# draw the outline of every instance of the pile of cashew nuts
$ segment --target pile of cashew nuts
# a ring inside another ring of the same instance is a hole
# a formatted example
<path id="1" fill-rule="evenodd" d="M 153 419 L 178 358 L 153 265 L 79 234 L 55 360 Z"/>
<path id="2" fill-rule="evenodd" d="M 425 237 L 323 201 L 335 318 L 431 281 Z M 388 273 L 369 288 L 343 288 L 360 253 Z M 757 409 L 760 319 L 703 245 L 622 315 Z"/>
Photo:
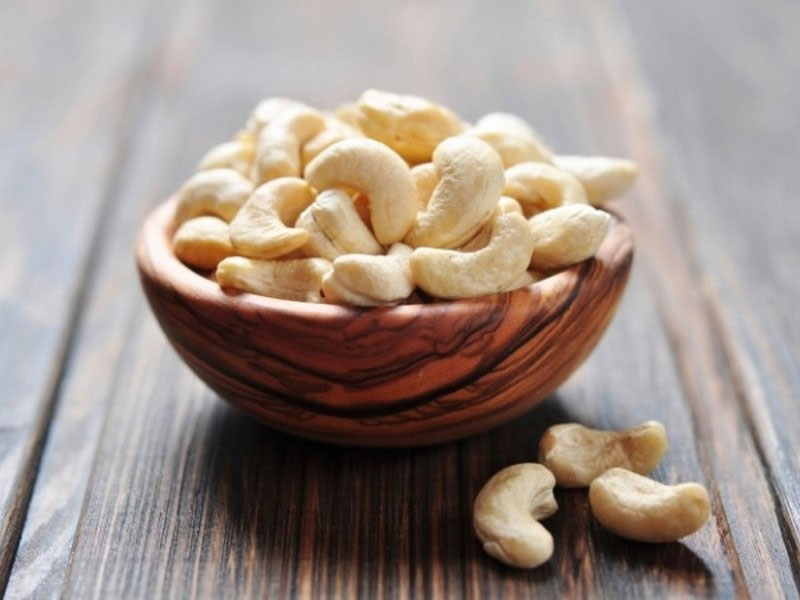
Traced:
<path id="1" fill-rule="evenodd" d="M 270 97 L 257 105 L 243 130 L 230 140 L 210 150 L 199 163 L 198 170 L 177 192 L 173 252 L 184 264 L 210 273 L 222 287 L 290 300 L 375 306 L 425 300 L 466 298 L 517 289 L 592 256 L 608 232 L 610 216 L 598 207 L 629 189 L 638 170 L 632 161 L 617 158 L 554 155 L 521 118 L 505 113 L 490 113 L 470 126 L 447 108 L 418 97 L 368 90 L 356 101 L 326 114 L 294 100 Z"/>
<path id="2" fill-rule="evenodd" d="M 509 466 L 491 477 L 476 497 L 473 513 L 475 531 L 486 552 L 505 563 L 515 567 L 532 568 L 544 563 L 552 556 L 554 547 L 553 537 L 539 521 L 554 514 L 558 507 L 552 491 L 555 485 L 567 488 L 589 488 L 590 509 L 596 520 L 609 531 L 619 536 L 643 542 L 671 542 L 695 532 L 707 521 L 710 513 L 710 501 L 706 489 L 698 483 L 664 485 L 645 476 L 654 470 L 667 450 L 668 442 L 664 426 L 656 421 L 648 421 L 636 427 L 619 431 L 594 430 L 575 423 L 551 426 L 541 438 L 539 446 L 539 463 L 525 463 Z"/>

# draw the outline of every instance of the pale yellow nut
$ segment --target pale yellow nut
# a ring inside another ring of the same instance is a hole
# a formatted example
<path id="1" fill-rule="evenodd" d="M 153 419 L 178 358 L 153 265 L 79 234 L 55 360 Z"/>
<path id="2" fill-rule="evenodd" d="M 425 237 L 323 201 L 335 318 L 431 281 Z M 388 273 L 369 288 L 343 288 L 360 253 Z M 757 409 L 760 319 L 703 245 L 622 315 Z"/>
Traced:
<path id="1" fill-rule="evenodd" d="M 347 193 L 341 190 L 329 189 L 320 192 L 313 204 L 308 208 L 318 227 L 340 254 L 357 253 L 375 255 L 383 253 L 383 249 L 359 215 L 353 201 Z"/>
<path id="2" fill-rule="evenodd" d="M 612 468 L 593 480 L 589 489 L 589 500 L 592 513 L 604 528 L 622 537 L 643 542 L 672 542 L 698 531 L 708 519 L 710 512 L 710 501 L 706 489 L 698 483 L 685 483 L 671 486 L 662 484 L 643 476 L 621 468 Z"/>
<path id="3" fill-rule="evenodd" d="M 278 177 L 290 176 L 297 177 L 301 175 L 301 156 L 300 151 L 303 144 L 323 130 L 325 126 L 325 120 L 320 112 L 299 103 L 279 113 L 259 134 L 256 142 L 255 157 L 252 177 L 255 182 L 262 183 Z"/>
<path id="4" fill-rule="evenodd" d="M 574 176 L 567 172 L 551 165 L 539 162 L 524 162 L 515 165 L 505 170 L 505 183 L 503 194 L 517 199 L 525 209 L 526 215 L 568 204 L 587 204 L 585 192 L 582 185 Z"/>
<path id="5" fill-rule="evenodd" d="M 399 155 L 383 144 L 367 138 L 342 140 L 330 146 L 309 163 L 305 171 L 305 177 L 317 191 L 346 186 L 366 194 L 369 199 L 370 218 L 375 237 L 382 245 L 390 245 L 403 239 L 413 224 L 415 216 L 414 188 L 409 168 Z"/>
<path id="6" fill-rule="evenodd" d="M 429 162 L 414 166 L 411 170 L 411 175 L 414 186 L 414 193 L 416 209 L 418 211 L 425 209 L 439 181 L 439 176 L 434 163 Z"/>
<path id="7" fill-rule="evenodd" d="M 534 568 L 549 560 L 553 552 L 553 537 L 539 521 L 555 513 L 558 507 L 553 495 L 554 477 L 544 466 L 534 463 L 523 463 L 507 467 L 497 473 L 485 484 L 476 497 L 473 509 L 473 523 L 476 534 L 488 554 L 509 565 L 524 568 Z"/>
<path id="8" fill-rule="evenodd" d="M 661 460 L 668 447 L 666 431 L 663 425 L 656 421 L 647 421 L 637 426 L 623 430 L 595 430 L 576 423 L 569 423 L 552 426 L 545 431 L 539 443 L 539 461 L 552 471 L 561 487 L 586 487 L 597 477 L 610 468 L 619 467 L 644 475 L 653 471 Z"/>
<path id="9" fill-rule="evenodd" d="M 638 173 L 638 168 L 635 162 L 625 159 L 600 156 L 579 156 L 557 156 L 553 159 L 556 166 L 570 173 L 580 181 L 584 188 L 589 203 L 596 206 L 601 206 L 611 199 L 621 195 L 631 187 Z"/>
<path id="10" fill-rule="evenodd" d="M 359 112 L 358 124 L 364 134 L 391 147 L 410 163 L 430 162 L 433 151 L 440 142 L 463 131 L 464 126 L 458 116 L 448 109 L 416 96 L 402 95 L 374 90 L 367 90 L 362 94 L 357 103 Z"/>
<path id="11" fill-rule="evenodd" d="M 342 122 L 337 123 L 333 122 L 331 118 L 326 118 L 326 128 L 307 141 L 302 147 L 302 164 L 306 165 L 324 150 L 335 143 L 343 140 L 363 136 L 360 132 L 354 128 Z"/>
<path id="12" fill-rule="evenodd" d="M 498 209 L 503 213 L 515 212 L 521 215 L 525 215 L 523 209 L 519 201 L 514 198 L 507 196 L 501 196 L 498 202 Z"/>
<path id="13" fill-rule="evenodd" d="M 174 253 L 179 260 L 191 266 L 207 270 L 214 269 L 221 260 L 233 254 L 233 249 L 230 242 L 227 223 L 219 218 L 211 216 L 201 216 L 186 221 L 176 230 L 172 241 Z"/>
<path id="14" fill-rule="evenodd" d="M 340 250 L 336 247 L 321 229 L 315 220 L 310 206 L 299 215 L 294 227 L 305 229 L 308 233 L 308 238 L 305 244 L 300 248 L 300 252 L 307 257 L 320 257 L 332 261 L 342 254 Z"/>
<path id="15" fill-rule="evenodd" d="M 243 138 L 226 142 L 216 146 L 208 151 L 201 159 L 197 167 L 198 171 L 221 168 L 228 168 L 236 170 L 246 176 L 248 176 L 250 172 L 254 156 L 254 147 L 253 143 Z"/>
<path id="16" fill-rule="evenodd" d="M 469 130 L 469 134 L 478 137 L 493 147 L 499 154 L 503 163 L 506 168 L 522 162 L 535 161 L 551 163 L 553 157 L 551 152 L 539 139 L 531 127 L 517 116 L 507 113 L 490 113 L 479 120 L 473 128 Z"/>
<path id="17" fill-rule="evenodd" d="M 179 224 L 193 217 L 204 215 L 215 215 L 226 221 L 230 221 L 253 192 L 254 186 L 249 179 L 234 169 L 211 169 L 204 171 L 198 172 L 183 184 L 177 194 L 175 221 Z"/>
<path id="18" fill-rule="evenodd" d="M 338 106 L 333 112 L 334 116 L 342 122 L 355 128 L 360 131 L 359 121 L 360 117 L 360 112 L 356 102 L 349 102 Z"/>
<path id="19" fill-rule="evenodd" d="M 412 294 L 414 287 L 408 263 L 412 248 L 401 243 L 393 244 L 386 256 L 373 256 L 361 254 L 349 254 L 338 257 L 333 263 L 333 269 L 323 278 L 322 289 L 327 301 L 358 306 L 376 306 L 397 304 Z"/>
<path id="20" fill-rule="evenodd" d="M 263 129 L 279 115 L 290 108 L 304 105 L 298 101 L 280 97 L 270 97 L 262 100 L 256 105 L 247 121 L 246 130 L 252 137 L 255 140 Z"/>
<path id="21" fill-rule="evenodd" d="M 309 184 L 302 179 L 291 177 L 284 177 L 270 181 L 256 189 L 231 222 L 230 227 L 231 242 L 238 254 L 253 258 L 269 259 L 285 255 L 301 247 L 308 241 L 309 235 L 305 229 L 292 227 L 301 212 L 314 202 L 314 194 Z"/>
<path id="22" fill-rule="evenodd" d="M 544 211 L 528 220 L 535 244 L 530 267 L 545 270 L 559 269 L 582 261 L 592 256 L 605 238 L 610 226 L 611 218 L 607 213 L 587 205 L 576 204 L 563 206 Z"/>
<path id="23" fill-rule="evenodd" d="M 477 233 L 481 226 L 491 218 L 501 196 L 504 180 L 502 164 L 496 152 L 487 144 L 476 138 L 468 136 L 456 136 L 443 141 L 436 149 L 432 157 L 439 180 L 425 209 L 418 214 L 416 224 L 406 238 L 406 243 L 414 247 L 426 246 L 440 248 L 455 248 L 464 244 Z"/>
<path id="24" fill-rule="evenodd" d="M 479 250 L 472 252 L 423 247 L 415 249 L 410 258 L 411 273 L 415 284 L 432 296 L 449 299 L 466 298 L 499 292 L 504 290 L 527 270 L 534 242 L 529 226 L 523 217 L 515 213 L 498 214 L 494 219 L 491 237 L 487 245 Z"/>
<path id="25" fill-rule="evenodd" d="M 330 262 L 321 258 L 309 258 L 278 260 L 262 260 L 235 256 L 231 256 L 221 261 L 217 267 L 216 274 L 217 280 L 222 287 L 233 288 L 243 291 L 282 299 L 309 302 L 318 302 L 322 300 L 321 294 L 322 278 L 332 268 Z"/>

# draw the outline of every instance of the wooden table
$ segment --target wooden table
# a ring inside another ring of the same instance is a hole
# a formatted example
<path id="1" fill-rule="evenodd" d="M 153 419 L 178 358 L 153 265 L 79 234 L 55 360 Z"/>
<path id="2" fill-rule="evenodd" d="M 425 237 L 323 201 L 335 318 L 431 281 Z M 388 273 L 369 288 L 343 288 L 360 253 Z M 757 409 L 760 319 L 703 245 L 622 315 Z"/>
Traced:
<path id="1" fill-rule="evenodd" d="M 0 466 L 0 589 L 10 598 L 288 597 L 601 597 L 704 596 L 798 597 L 800 578 L 800 316 L 800 210 L 796 197 L 800 184 L 800 5 L 789 0 L 461 2 L 234 2 L 215 0 L 104 2 L 97 0 L 11 0 L 0 4 Z M 175 357 L 146 306 L 133 268 L 134 237 L 146 213 L 185 179 L 204 150 L 231 135 L 262 95 L 288 95 L 325 108 L 353 98 L 368 86 L 426 95 L 449 105 L 470 120 L 497 108 L 520 113 L 559 151 L 630 156 L 642 167 L 634 192 L 617 205 L 636 231 L 637 263 L 622 307 L 597 351 L 554 396 L 519 420 L 481 436 L 438 447 L 392 451 L 339 448 L 304 442 L 268 430 L 226 407 Z M 666 423 L 672 447 L 654 477 L 666 481 L 700 480 L 712 494 L 713 518 L 701 531 L 679 543 L 652 546 L 623 541 L 603 532 L 590 517 L 584 491 L 558 491 L 559 512 L 545 523 L 557 540 L 553 560 L 536 571 L 512 571 L 484 555 L 471 530 L 471 499 L 490 474 L 511 463 L 535 460 L 539 434 L 550 424 L 575 420 L 596 427 L 623 427 L 652 417 Z"/>

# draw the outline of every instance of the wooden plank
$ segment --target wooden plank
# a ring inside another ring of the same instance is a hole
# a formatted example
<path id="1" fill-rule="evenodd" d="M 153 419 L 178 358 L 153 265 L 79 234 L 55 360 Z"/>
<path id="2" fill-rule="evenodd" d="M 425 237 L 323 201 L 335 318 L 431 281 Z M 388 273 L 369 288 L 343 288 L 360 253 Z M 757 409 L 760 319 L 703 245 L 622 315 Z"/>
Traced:
<path id="1" fill-rule="evenodd" d="M 614 96 L 615 104 L 630 125 L 628 139 L 632 153 L 640 160 L 643 170 L 641 202 L 626 212 L 641 233 L 639 246 L 648 261 L 664 322 L 676 352 L 699 439 L 704 442 L 705 467 L 729 519 L 731 539 L 727 542 L 735 546 L 750 592 L 757 596 L 794 596 L 798 594 L 796 541 L 793 534 L 787 536 L 785 498 L 773 496 L 774 486 L 789 484 L 794 479 L 790 472 L 779 473 L 763 466 L 761 431 L 785 428 L 780 421 L 752 423 L 748 403 L 741 404 L 741 380 L 721 337 L 715 312 L 720 308 L 708 303 L 716 294 L 712 280 L 719 266 L 697 251 L 702 246 L 728 249 L 736 246 L 736 238 L 713 238 L 715 227 L 705 230 L 701 220 L 694 220 L 690 207 L 703 206 L 719 220 L 728 211 L 710 188 L 689 191 L 679 184 L 666 184 L 669 171 L 662 173 L 661 141 L 664 129 L 653 110 L 654 106 L 633 52 L 633 43 L 622 12 L 614 3 L 607 9 L 585 2 Z M 669 17 L 653 19 L 651 27 L 660 33 L 683 35 L 683 25 L 665 31 Z M 660 36 L 652 33 L 637 39 L 644 49 Z M 759 31 L 743 32 L 739 40 L 754 43 Z M 702 140 L 706 154 L 715 148 L 713 134 Z M 700 140 L 702 135 L 691 125 L 685 135 Z M 651 81 L 670 80 L 667 76 L 654 72 Z M 676 45 L 669 47 L 670 65 L 674 63 Z M 718 107 L 731 101 L 727 94 L 717 100 Z M 754 138 L 748 137 L 743 151 L 750 152 Z M 750 198 L 759 192 L 752 187 L 742 192 Z M 677 64 L 695 64 L 692 55 Z M 707 80 L 711 82 L 716 69 L 709 69 Z M 672 87 L 659 88 L 665 98 Z M 690 81 L 705 79 L 696 72 Z M 682 14 L 695 15 L 686 5 Z M 789 426 L 785 431 L 790 434 L 796 430 Z M 692 86 L 686 79 L 682 89 Z M 672 115 L 677 123 L 681 115 Z M 684 156 L 680 151 L 670 156 Z"/>
<path id="2" fill-rule="evenodd" d="M 95 253 L 101 242 L 97 233 L 103 221 L 116 174 L 124 157 L 124 146 L 131 125 L 130 116 L 137 99 L 138 66 L 148 35 L 142 26 L 142 4 L 131 6 L 79 2 L 68 4 L 42 1 L 34 2 L 4 2 L 0 8 L 0 49 L 3 84 L 0 88 L 0 213 L 0 232 L 4 250 L 0 255 L 0 375 L 4 391 L 0 401 L 0 591 L 4 588 L 17 545 L 41 452 L 59 391 L 66 356 L 72 343 L 83 300 L 84 284 L 94 265 Z"/>
<path id="3" fill-rule="evenodd" d="M 667 335 L 654 304 L 661 287 L 650 288 L 653 267 L 638 267 L 617 320 L 595 354 L 552 399 L 513 424 L 464 442 L 411 451 L 352 450 L 307 443 L 268 431 L 221 405 L 176 359 L 145 309 L 133 282 L 130 253 L 136 226 L 147 208 L 181 182 L 195 158 L 185 148 L 203 148 L 233 129 L 255 97 L 254 66 L 273 75 L 271 90 L 315 102 L 312 77 L 297 75 L 315 71 L 315 44 L 345 40 L 324 59 L 322 82 L 340 81 L 335 102 L 355 95 L 372 76 L 386 87 L 438 95 L 472 119 L 479 111 L 505 107 L 529 117 L 558 147 L 623 152 L 633 143 L 622 119 L 642 119 L 628 104 L 612 102 L 606 107 L 609 123 L 601 122 L 591 101 L 612 95 L 620 82 L 598 67 L 598 50 L 582 17 L 552 4 L 515 3 L 483 12 L 444 2 L 387 9 L 354 2 L 353 13 L 363 16 L 358 31 L 307 2 L 279 15 L 266 5 L 237 14 L 222 5 L 185 4 L 152 86 L 161 91 L 147 103 L 113 211 L 72 357 L 9 589 L 9 597 L 40 595 L 152 597 L 165 595 L 302 596 L 502 596 L 515 597 L 699 595 L 725 597 L 746 593 L 749 581 L 738 560 L 751 540 L 745 535 L 731 536 L 731 526 L 742 528 L 743 517 L 729 523 L 728 489 L 714 493 L 715 521 L 684 543 L 652 547 L 615 540 L 592 524 L 583 492 L 558 492 L 561 511 L 547 523 L 558 543 L 552 564 L 534 572 L 516 572 L 486 558 L 471 532 L 470 513 L 473 495 L 491 473 L 512 462 L 535 459 L 538 436 L 549 423 L 577 420 L 595 426 L 619 427 L 652 417 L 666 422 L 673 448 L 655 476 L 668 481 L 692 479 L 713 483 L 718 465 L 709 459 L 709 441 L 697 438 L 697 394 L 686 382 L 685 363 L 674 360 L 675 334 Z M 765 480 L 745 427 L 742 444 L 731 449 L 761 499 Z M 770 512 L 748 515 L 780 547 L 780 533 Z M 644 170 L 642 186 L 649 191 L 657 184 L 658 164 Z M 782 563 L 763 566 L 768 578 L 781 583 Z M 637 223 L 651 234 L 659 223 L 642 212 Z M 704 363 L 702 373 L 724 379 L 716 364 Z M 226 86 L 207 74 L 224 71 Z M 300 47 L 292 63 L 285 52 Z M 383 36 L 375 53 L 372 35 Z M 402 35 L 395 33 L 398 22 L 407 24 Z M 108 367 L 98 373 L 98 356 Z"/>
<path id="4" fill-rule="evenodd" d="M 800 183 L 795 161 L 800 151 L 800 78 L 800 49 L 795 34 L 800 24 L 800 7 L 794 2 L 777 1 L 756 5 L 746 2 L 672 3 L 644 11 L 638 3 L 626 2 L 636 40 L 661 32 L 642 47 L 642 67 L 659 95 L 670 100 L 656 104 L 672 153 L 671 172 L 679 176 L 678 194 L 686 200 L 682 208 L 696 226 L 695 249 L 707 272 L 702 292 L 708 318 L 735 388 L 730 398 L 739 404 L 770 477 L 783 535 L 792 563 L 795 585 L 800 583 L 800 455 L 794 449 L 800 441 L 800 417 L 796 407 L 800 392 L 800 325 L 796 316 L 796 302 L 800 289 L 795 273 L 800 260 L 800 215 L 792 192 Z M 697 35 L 698 30 L 707 19 L 718 20 L 717 26 Z M 720 210 L 700 198 L 716 198 L 726 209 Z"/>

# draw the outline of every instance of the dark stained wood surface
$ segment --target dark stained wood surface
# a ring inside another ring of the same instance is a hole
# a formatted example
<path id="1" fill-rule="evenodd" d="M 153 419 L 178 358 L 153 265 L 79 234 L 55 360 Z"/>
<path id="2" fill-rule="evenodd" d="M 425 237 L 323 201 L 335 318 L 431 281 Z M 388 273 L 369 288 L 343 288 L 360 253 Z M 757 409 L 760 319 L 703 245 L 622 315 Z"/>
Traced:
<path id="1" fill-rule="evenodd" d="M 800 211 L 794 196 L 800 187 L 800 45 L 800 5 L 789 0 L 509 2 L 317 2 L 271 3 L 180 0 L 174 3 L 16 0 L 0 4 L 0 236 L 0 584 L 7 597 L 476 597 L 798 597 L 800 581 L 800 324 L 797 318 Z M 641 177 L 630 197 L 617 205 L 635 232 L 637 261 L 618 315 L 590 359 L 545 403 L 509 424 L 468 440 L 416 450 L 357 450 L 304 442 L 266 429 L 227 407 L 181 363 L 154 322 L 137 283 L 132 256 L 136 233 L 147 212 L 181 183 L 204 150 L 236 129 L 258 97 L 279 93 L 326 107 L 354 97 L 369 85 L 440 99 L 471 120 L 495 108 L 519 112 L 560 151 L 628 155 L 640 163 Z M 681 543 L 654 547 L 617 540 L 596 527 L 582 491 L 558 491 L 559 511 L 545 523 L 556 538 L 555 556 L 547 566 L 531 572 L 512 571 L 484 556 L 471 530 L 471 500 L 488 476 L 509 463 L 535 459 L 539 434 L 550 424 L 572 420 L 598 427 L 622 427 L 650 418 L 665 422 L 672 442 L 657 479 L 702 481 L 712 494 L 713 522 Z"/>

